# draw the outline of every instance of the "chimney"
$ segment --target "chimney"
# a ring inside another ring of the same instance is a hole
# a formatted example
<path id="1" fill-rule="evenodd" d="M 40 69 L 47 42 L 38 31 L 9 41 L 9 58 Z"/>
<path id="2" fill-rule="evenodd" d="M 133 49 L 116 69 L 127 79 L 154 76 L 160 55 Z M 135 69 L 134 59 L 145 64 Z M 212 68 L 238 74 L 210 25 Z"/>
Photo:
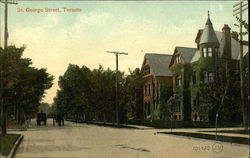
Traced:
<path id="1" fill-rule="evenodd" d="M 231 28 L 226 24 L 224 24 L 224 27 L 222 29 L 222 43 L 221 41 L 222 46 L 223 50 L 222 48 L 223 52 L 222 57 L 228 59 L 232 59 L 231 44 Z"/>

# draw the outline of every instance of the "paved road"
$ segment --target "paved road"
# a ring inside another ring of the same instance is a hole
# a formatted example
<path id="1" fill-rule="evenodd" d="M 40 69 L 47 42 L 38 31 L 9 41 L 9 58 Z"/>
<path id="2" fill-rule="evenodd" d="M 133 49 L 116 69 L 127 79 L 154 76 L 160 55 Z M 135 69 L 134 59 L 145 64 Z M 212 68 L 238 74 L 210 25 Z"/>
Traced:
<path id="1" fill-rule="evenodd" d="M 85 158 L 248 158 L 248 146 L 238 145 L 232 145 L 228 143 L 217 143 L 214 141 L 208 141 L 197 139 L 190 139 L 186 138 L 159 134 L 155 134 L 158 130 L 121 129 L 91 125 L 71 123 L 66 121 L 64 127 L 52 126 L 52 122 L 50 119 L 47 126 L 36 126 L 34 120 L 32 120 L 30 128 L 26 131 L 20 131 L 14 133 L 21 133 L 25 136 L 23 141 L 17 151 L 16 158 Z"/>

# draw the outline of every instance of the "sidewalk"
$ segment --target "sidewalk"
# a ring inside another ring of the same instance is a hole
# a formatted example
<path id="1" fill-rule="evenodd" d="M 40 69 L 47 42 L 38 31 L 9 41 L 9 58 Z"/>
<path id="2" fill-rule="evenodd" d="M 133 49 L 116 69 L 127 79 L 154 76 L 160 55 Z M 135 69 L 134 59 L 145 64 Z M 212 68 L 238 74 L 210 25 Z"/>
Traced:
<path id="1" fill-rule="evenodd" d="M 178 128 L 176 129 L 172 129 L 174 133 L 175 132 L 183 132 L 200 133 L 212 135 L 216 135 L 215 130 L 215 128 Z M 162 132 L 169 132 L 172 130 L 170 129 L 158 129 L 153 127 L 137 125 L 129 124 L 119 124 L 123 127 L 133 128 L 141 130 L 149 130 L 153 132 L 153 133 Z M 107 125 L 106 126 L 116 127 L 116 123 L 104 122 L 106 123 L 99 121 L 91 121 L 87 122 L 79 122 L 81 123 L 94 124 L 103 126 Z M 248 138 L 250 138 L 249 135 L 245 134 L 227 133 L 222 133 L 218 132 L 217 135 L 226 136 Z M 231 127 L 227 128 L 218 128 L 218 131 L 223 130 L 237 130 L 242 129 L 244 128 L 236 127 Z M 205 132 L 207 131 L 215 131 L 213 132 Z"/>

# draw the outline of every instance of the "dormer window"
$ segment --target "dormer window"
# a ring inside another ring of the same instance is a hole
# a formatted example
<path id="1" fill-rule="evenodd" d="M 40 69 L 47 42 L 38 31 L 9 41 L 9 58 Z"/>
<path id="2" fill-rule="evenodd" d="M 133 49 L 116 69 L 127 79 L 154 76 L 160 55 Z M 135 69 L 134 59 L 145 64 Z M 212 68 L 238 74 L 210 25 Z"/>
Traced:
<path id="1" fill-rule="evenodd" d="M 144 75 L 149 74 L 150 73 L 150 69 L 149 65 L 145 65 L 147 66 L 144 66 L 143 71 Z"/>
<path id="2" fill-rule="evenodd" d="M 176 63 L 179 64 L 181 63 L 181 59 L 180 55 L 177 55 L 176 58 Z"/>

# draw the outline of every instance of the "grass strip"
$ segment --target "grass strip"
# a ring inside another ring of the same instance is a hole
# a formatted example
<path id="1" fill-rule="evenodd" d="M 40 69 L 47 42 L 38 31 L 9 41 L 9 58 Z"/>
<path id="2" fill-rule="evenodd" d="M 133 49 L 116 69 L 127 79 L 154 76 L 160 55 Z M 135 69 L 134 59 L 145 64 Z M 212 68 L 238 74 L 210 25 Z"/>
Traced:
<path id="1" fill-rule="evenodd" d="M 8 134 L 4 135 L 0 134 L 0 153 L 4 156 L 8 156 L 8 155 L 13 147 L 15 143 L 20 136 L 20 134 Z"/>
<path id="2" fill-rule="evenodd" d="M 163 134 L 176 135 L 180 136 L 184 136 L 198 138 L 212 140 L 216 140 L 216 139 L 215 135 L 206 134 L 198 133 L 179 132 L 159 132 L 157 133 Z M 225 136 L 217 135 L 217 141 L 227 142 L 231 143 L 235 143 L 249 145 L 249 139 L 247 138 L 239 137 Z"/>
<path id="3" fill-rule="evenodd" d="M 240 134 L 245 134 L 249 135 L 250 134 L 250 130 L 220 130 L 216 132 L 221 133 L 227 133 Z M 214 133 L 217 131 L 201 131 L 204 132 L 214 132 Z"/>
<path id="4" fill-rule="evenodd" d="M 128 120 L 128 124 L 145 126 L 152 127 L 160 129 L 167 129 L 171 128 L 171 127 L 176 129 L 177 128 L 215 128 L 215 123 L 199 121 L 173 121 L 172 124 L 170 120 L 150 120 L 134 119 L 130 119 L 132 120 Z M 222 128 L 223 127 L 242 127 L 242 125 L 238 123 L 223 122 L 219 122 L 218 125 L 218 127 Z"/>

